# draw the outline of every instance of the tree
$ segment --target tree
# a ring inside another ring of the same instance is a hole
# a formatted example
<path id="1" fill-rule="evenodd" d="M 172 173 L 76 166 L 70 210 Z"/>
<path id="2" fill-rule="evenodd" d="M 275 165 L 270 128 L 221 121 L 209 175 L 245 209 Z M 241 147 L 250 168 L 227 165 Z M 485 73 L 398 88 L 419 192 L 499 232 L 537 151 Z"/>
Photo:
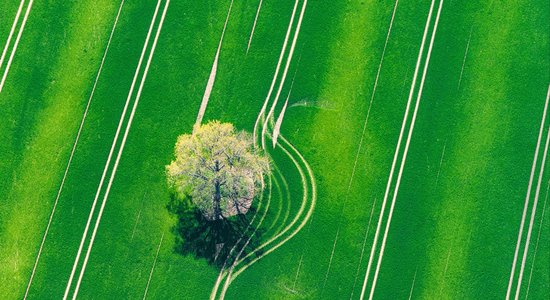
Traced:
<path id="1" fill-rule="evenodd" d="M 232 124 L 214 121 L 197 128 L 193 134 L 186 134 L 179 136 L 175 148 L 175 160 L 166 167 L 169 184 L 180 197 L 189 196 L 207 220 L 213 221 L 224 219 L 237 214 L 245 214 L 249 209 L 255 196 L 261 192 L 263 178 L 269 170 L 269 162 L 267 158 L 254 149 L 251 136 L 243 131 L 237 132 Z"/>

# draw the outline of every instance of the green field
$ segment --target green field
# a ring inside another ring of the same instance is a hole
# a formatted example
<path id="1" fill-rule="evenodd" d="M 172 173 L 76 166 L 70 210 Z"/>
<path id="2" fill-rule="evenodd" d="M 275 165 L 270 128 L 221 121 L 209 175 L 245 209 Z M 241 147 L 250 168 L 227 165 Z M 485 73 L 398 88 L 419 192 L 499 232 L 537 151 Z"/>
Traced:
<path id="1" fill-rule="evenodd" d="M 550 136 L 550 5 L 544 1 L 362 0 L 336 1 L 290 0 L 255 0 L 59 1 L 4 0 L 0 2 L 0 245 L 0 299 L 225 299 L 550 299 L 550 171 L 546 169 Z M 235 260 L 220 267 L 177 250 L 176 218 L 167 208 L 170 198 L 164 168 L 173 158 L 174 145 L 179 134 L 191 133 L 201 107 L 206 108 L 202 124 L 214 119 L 232 123 L 239 129 L 254 133 L 257 143 L 271 157 L 273 171 L 249 214 L 251 239 L 235 246 Z"/>

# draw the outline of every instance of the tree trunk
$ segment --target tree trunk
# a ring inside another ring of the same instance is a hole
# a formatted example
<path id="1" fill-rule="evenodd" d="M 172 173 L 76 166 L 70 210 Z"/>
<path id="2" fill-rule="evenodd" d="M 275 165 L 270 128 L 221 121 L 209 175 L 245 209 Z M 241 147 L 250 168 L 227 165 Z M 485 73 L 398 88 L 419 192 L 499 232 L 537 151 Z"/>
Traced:
<path id="1" fill-rule="evenodd" d="M 214 220 L 218 220 L 223 218 L 220 202 L 221 202 L 221 198 L 220 183 L 216 181 L 215 186 L 215 192 L 213 201 L 215 202 L 213 203 L 214 209 L 214 214 L 213 218 Z"/>

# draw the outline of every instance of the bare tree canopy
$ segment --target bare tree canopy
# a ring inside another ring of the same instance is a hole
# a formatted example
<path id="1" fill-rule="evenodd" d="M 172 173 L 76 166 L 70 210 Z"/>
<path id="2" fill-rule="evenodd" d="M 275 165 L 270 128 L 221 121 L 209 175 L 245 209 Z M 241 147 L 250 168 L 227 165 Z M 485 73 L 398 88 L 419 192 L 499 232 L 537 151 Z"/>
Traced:
<path id="1" fill-rule="evenodd" d="M 237 132 L 232 124 L 213 121 L 196 129 L 193 134 L 186 134 L 179 136 L 175 148 L 175 159 L 167 168 L 167 174 L 169 185 L 181 196 L 190 196 L 193 202 L 208 220 L 220 220 L 238 214 L 245 214 L 250 207 L 255 196 L 261 192 L 263 177 L 269 170 L 269 163 L 267 158 L 255 150 L 252 139 L 249 134 L 243 131 Z"/>

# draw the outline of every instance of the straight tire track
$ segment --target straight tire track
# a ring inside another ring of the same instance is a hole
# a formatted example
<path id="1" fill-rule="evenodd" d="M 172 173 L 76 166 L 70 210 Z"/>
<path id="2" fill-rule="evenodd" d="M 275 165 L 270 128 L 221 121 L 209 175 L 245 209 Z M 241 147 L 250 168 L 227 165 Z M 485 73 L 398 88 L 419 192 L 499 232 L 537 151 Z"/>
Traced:
<path id="1" fill-rule="evenodd" d="M 532 261 L 530 274 L 529 276 L 528 285 L 526 291 L 525 299 L 528 299 L 529 292 L 533 273 L 536 260 L 536 256 L 538 249 L 541 233 L 544 219 L 549 192 L 550 186 L 550 180 L 547 186 L 546 195 L 543 207 L 543 209 L 540 222 L 539 227 L 537 238 L 537 240 Z"/>
<path id="2" fill-rule="evenodd" d="M 144 72 L 129 119 L 120 147 L 111 175 L 103 200 L 96 222 L 90 241 L 86 255 L 81 270 L 73 297 L 73 300 L 78 296 L 79 289 L 87 264 L 96 235 L 99 226 L 106 202 L 108 198 L 116 173 L 125 145 L 140 98 L 148 72 L 156 47 L 170 2 L 170 0 L 167 0 L 160 20 L 148 59 Z"/>
<path id="3" fill-rule="evenodd" d="M 517 285 L 515 299 L 519 299 L 524 271 L 530 243 L 531 236 L 537 208 L 540 192 L 541 185 L 544 173 L 550 140 L 550 125 L 549 127 L 547 136 L 539 174 L 532 211 L 524 250 L 519 276 Z M 550 98 L 550 88 L 549 86 L 548 94 L 547 98 Z"/>
<path id="4" fill-rule="evenodd" d="M 164 233 L 163 233 L 160 240 L 153 263 L 149 276 L 146 287 L 144 293 L 143 300 L 145 300 L 147 295 L 147 294 L 150 284 L 154 270 L 158 257 L 163 240 L 164 236 Z"/>
<path id="5" fill-rule="evenodd" d="M 69 159 L 59 188 L 54 203 L 40 246 L 31 274 L 24 297 L 25 300 L 28 295 L 36 270 L 43 248 L 46 239 L 51 225 L 62 190 L 73 158 L 89 109 L 99 79 L 102 71 L 107 54 L 109 50 L 110 46 L 124 3 L 125 0 L 122 0 L 120 5 L 112 28 L 104 54 L 101 61 L 99 69 L 94 82 L 93 87 L 88 100 L 77 134 L 75 141 L 73 145 Z"/>
<path id="6" fill-rule="evenodd" d="M 276 106 L 284 85 L 285 81 L 293 56 L 297 40 L 299 35 L 304 14 L 307 6 L 308 0 L 304 0 L 301 10 L 297 25 L 296 26 L 295 32 L 288 55 L 286 64 L 282 75 L 280 84 L 271 108 L 264 122 L 262 133 L 262 146 L 265 150 L 265 135 L 267 128 L 267 123 L 273 115 Z"/>
<path id="7" fill-rule="evenodd" d="M 23 6 L 24 6 L 25 0 L 21 0 L 20 4 L 16 13 L 16 15 L 9 34 L 5 45 L 1 56 L 0 57 L 0 71 L 2 68 L 2 66 L 6 56 L 12 38 L 18 23 Z"/>
<path id="8" fill-rule="evenodd" d="M 25 14 L 17 36 L 13 47 L 6 66 L 4 73 L 0 82 L 0 93 L 1 93 L 10 68 L 19 43 L 26 24 L 29 15 L 32 8 L 33 2 L 35 0 L 30 0 L 30 1 L 25 12 Z"/>
<path id="9" fill-rule="evenodd" d="M 410 91 L 400 133 L 396 147 L 384 197 L 382 203 L 381 209 L 373 243 L 371 250 L 361 293 L 360 298 L 362 300 L 364 296 L 376 248 L 379 234 L 384 213 L 394 172 L 401 145 L 401 143 L 405 129 L 415 86 L 421 61 L 425 43 L 430 23 L 435 2 L 435 0 L 432 0 L 426 23 L 420 48 L 417 60 Z"/>
<path id="10" fill-rule="evenodd" d="M 523 229 L 525 222 L 534 178 L 542 137 L 543 136 L 544 126 L 547 114 L 548 105 L 550 97 L 550 86 L 549 86 L 540 127 L 537 141 L 537 145 L 535 150 L 530 176 L 526 197 L 524 203 L 524 207 L 520 224 L 516 246 L 511 270 L 509 280 L 506 296 L 506 299 L 510 299 L 510 296 L 513 283 L 513 280 L 515 276 L 515 270 L 519 253 L 520 246 L 523 233 Z"/>
<path id="11" fill-rule="evenodd" d="M 363 124 L 361 136 L 355 157 L 351 175 L 349 180 L 345 198 L 343 202 L 340 215 L 342 215 L 346 206 L 349 196 L 356 171 L 359 158 L 361 150 L 363 146 L 365 134 L 369 119 L 372 106 L 375 96 L 380 74 L 392 29 L 395 16 L 398 6 L 399 0 L 396 0 L 393 9 L 387 33 L 377 71 L 368 107 L 366 116 Z M 328 278 L 332 260 L 332 255 L 334 254 L 337 243 L 337 237 L 335 237 L 335 242 L 334 242 L 330 261 L 327 270 L 323 286 L 324 287 Z M 337 232 L 337 236 L 340 229 L 343 222 L 339 221 Z M 360 257 L 362 258 L 363 254 L 363 249 Z"/>
<path id="12" fill-rule="evenodd" d="M 256 119 L 253 131 L 253 137 L 254 145 L 257 146 L 257 131 L 260 120 L 264 117 L 265 112 L 275 85 L 276 83 L 281 64 L 284 56 L 294 20 L 296 12 L 298 6 L 299 0 L 296 0 L 293 9 L 285 37 L 279 58 L 276 67 L 275 71 L 270 88 L 267 95 L 263 105 Z"/>
<path id="13" fill-rule="evenodd" d="M 160 5 L 162 0 L 158 0 L 153 17 L 147 35 L 140 57 L 128 96 L 120 119 L 104 169 L 89 215 L 81 241 L 66 288 L 63 299 L 66 300 L 79 262 L 81 253 L 86 239 L 91 221 L 96 207 L 100 192 L 102 189 L 104 182 L 118 139 L 127 111 L 139 74 L 141 67 L 147 48 Z"/>
<path id="14" fill-rule="evenodd" d="M 387 222 L 382 242 L 376 269 L 375 272 L 370 294 L 369 299 L 372 300 L 376 286 L 379 271 L 383 257 L 389 230 L 397 197 L 404 168 L 413 132 L 418 110 L 421 100 L 424 85 L 429 65 L 431 54 L 437 31 L 440 16 L 444 2 L 444 0 L 441 0 L 439 6 L 435 22 L 425 63 L 416 103 L 411 122 L 403 156 L 403 157 L 399 171 L 391 205 Z"/>
<path id="15" fill-rule="evenodd" d="M 253 25 L 249 39 L 247 47 L 246 54 L 248 54 L 251 44 L 254 34 L 258 18 L 259 17 L 263 1 L 264 0 L 260 0 L 257 10 Z"/>

